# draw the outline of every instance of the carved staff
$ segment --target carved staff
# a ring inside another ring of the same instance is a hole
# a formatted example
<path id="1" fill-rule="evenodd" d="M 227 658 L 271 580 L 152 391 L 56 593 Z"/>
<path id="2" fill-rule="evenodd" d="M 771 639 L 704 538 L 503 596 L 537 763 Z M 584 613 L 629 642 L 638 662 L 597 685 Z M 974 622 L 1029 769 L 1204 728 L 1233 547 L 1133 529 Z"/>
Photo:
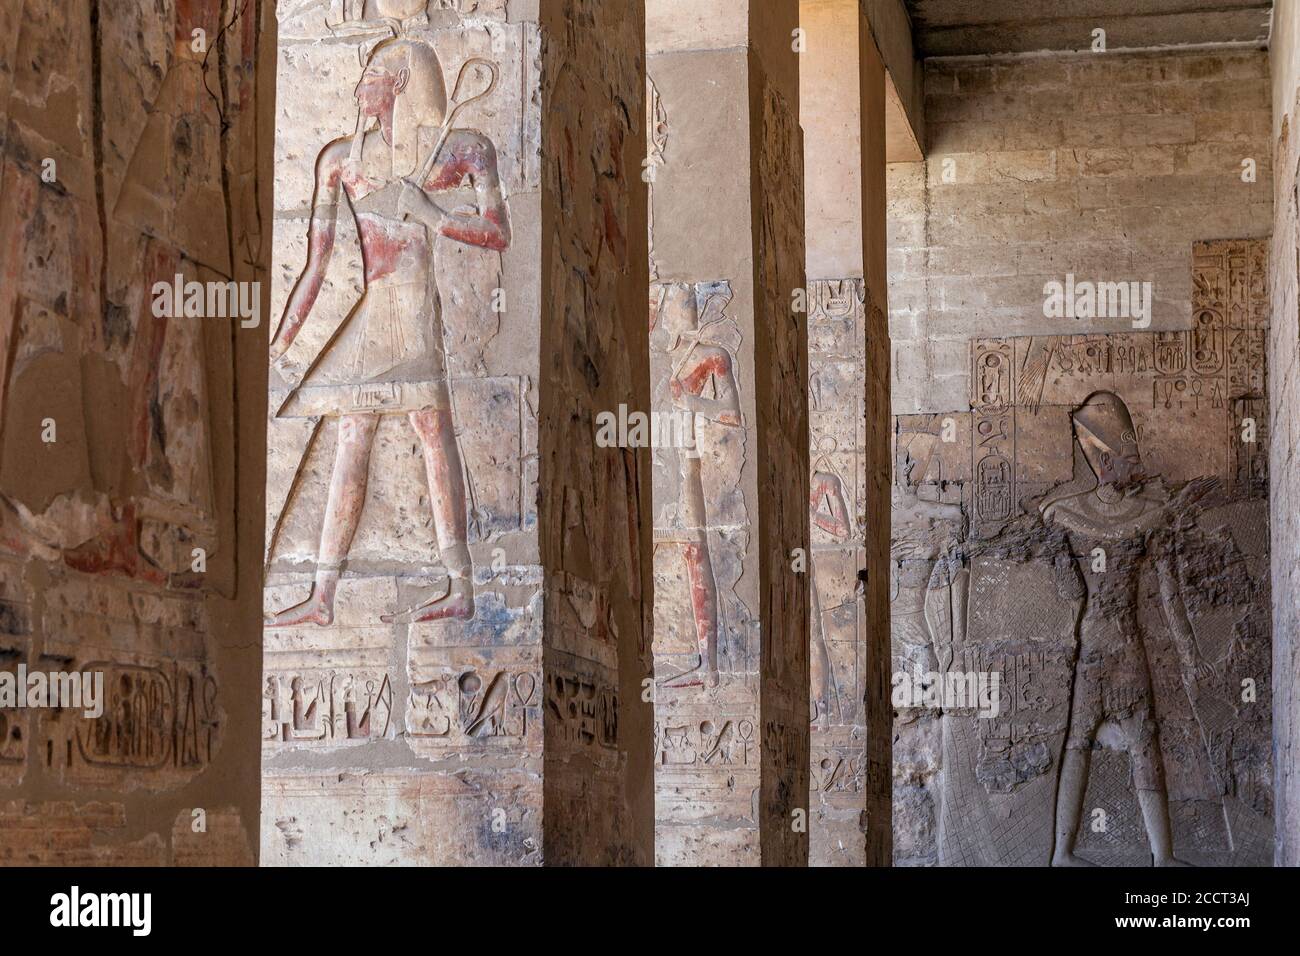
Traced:
<path id="1" fill-rule="evenodd" d="M 473 57 L 466 60 L 460 70 L 453 88 L 451 107 L 442 126 L 437 140 L 422 170 L 417 183 L 423 186 L 431 173 L 442 148 L 453 126 L 455 118 L 463 108 L 486 97 L 495 89 L 499 79 L 499 70 L 495 63 L 484 58 Z M 464 81 L 471 66 L 485 66 L 489 72 L 489 79 L 486 87 L 472 96 L 462 99 Z"/>

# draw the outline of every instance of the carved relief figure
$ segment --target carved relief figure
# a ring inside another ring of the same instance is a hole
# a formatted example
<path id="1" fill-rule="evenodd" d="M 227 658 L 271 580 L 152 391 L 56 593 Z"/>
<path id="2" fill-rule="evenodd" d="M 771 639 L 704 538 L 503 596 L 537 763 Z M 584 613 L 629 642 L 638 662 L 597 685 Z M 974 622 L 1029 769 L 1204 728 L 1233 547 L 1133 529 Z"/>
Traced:
<path id="1" fill-rule="evenodd" d="M 326 145 L 319 155 L 307 264 L 291 294 L 270 352 L 274 361 L 282 358 L 310 314 L 325 278 L 342 204 L 351 212 L 361 242 L 365 293 L 279 411 L 280 416 L 337 416 L 338 441 L 326 505 L 315 581 L 308 599 L 269 618 L 273 626 L 332 623 L 335 590 L 366 501 L 370 451 L 382 414 L 405 414 L 422 447 L 439 550 L 449 578 L 447 593 L 400 614 L 383 615 L 383 621 L 402 623 L 474 617 L 475 603 L 467 529 L 465 480 L 454 424 L 433 251 L 438 236 L 499 252 L 509 246 L 510 230 L 492 142 L 480 133 L 452 126 L 460 108 L 490 92 L 496 81 L 496 66 L 481 59 L 464 64 L 449 106 L 440 63 L 431 45 L 400 37 L 376 45 L 355 91 L 358 107 L 357 133 Z M 460 96 L 468 72 L 487 73 L 486 88 L 470 98 Z"/>
<path id="2" fill-rule="evenodd" d="M 1243 419 L 1268 415 L 1261 393 L 1232 378 L 1234 331 L 1267 326 L 1268 295 L 1249 291 L 1267 271 L 1266 240 L 1195 243 L 1191 327 L 1182 331 L 978 339 L 971 343 L 970 411 L 952 411 L 952 447 L 934 438 L 935 416 L 898 418 L 893 550 L 898 573 L 891 597 L 895 672 L 1001 673 L 1001 705 L 990 718 L 958 706 L 902 708 L 895 719 L 895 828 L 908 863 L 952 866 L 1175 863 L 1174 857 L 1202 865 L 1264 865 L 1269 860 L 1273 803 L 1252 781 L 1267 778 L 1269 710 L 1243 693 L 1267 667 L 1267 498 L 1261 481 L 1268 436 L 1241 441 Z M 934 760 L 935 721 L 941 727 L 942 757 Z M 945 517 L 933 505 L 961 500 Z M 940 474 L 925 473 L 937 458 Z"/>
<path id="3" fill-rule="evenodd" d="M 1097 481 L 1094 489 L 1046 501 L 1041 509 L 1044 521 L 1064 527 L 1084 586 L 1084 603 L 1078 626 L 1078 645 L 1068 730 L 1056 806 L 1053 865 L 1091 865 L 1074 854 L 1088 776 L 1090 752 L 1098 740 L 1119 744 L 1131 757 L 1133 783 L 1156 866 L 1186 865 L 1174 857 L 1168 803 L 1156 723 L 1153 717 L 1151 675 L 1137 615 L 1139 579 L 1144 558 L 1153 557 L 1159 574 L 1162 606 L 1184 664 L 1201 680 L 1212 672 L 1199 654 L 1177 585 L 1171 550 L 1162 537 L 1174 511 L 1206 487 L 1203 482 L 1193 482 L 1174 500 L 1159 481 L 1144 481 L 1135 425 L 1124 402 L 1112 392 L 1093 392 L 1072 415 L 1075 438 Z"/>
<path id="4" fill-rule="evenodd" d="M 740 427 L 742 421 L 732 352 L 726 347 L 708 342 L 708 327 L 725 319 L 724 311 L 733 296 L 728 281 L 697 284 L 669 283 L 654 286 L 650 319 L 651 347 L 667 355 L 672 363 L 667 383 L 674 411 L 684 414 L 685 428 L 684 447 L 678 450 L 679 483 L 670 542 L 681 545 L 686 564 L 697 649 L 696 662 L 691 668 L 666 680 L 665 687 L 716 686 L 718 677 L 719 596 L 710 546 L 699 436 L 701 426 Z M 657 533 L 660 543 L 668 541 Z"/>
<path id="5" fill-rule="evenodd" d="M 895 632 L 909 635 L 912 647 L 932 647 L 939 673 L 945 672 L 953 661 L 953 641 L 964 634 L 969 575 L 962 549 L 966 526 L 962 505 L 923 498 L 919 494 L 934 461 L 941 423 L 936 418 L 906 440 L 899 434 L 891 496 L 893 577 L 891 601 Z M 930 566 L 929 582 L 924 591 L 902 598 L 898 583 L 899 570 L 903 562 L 920 562 Z"/>
<path id="6" fill-rule="evenodd" d="M 811 608 L 813 644 L 810 658 L 811 720 L 824 728 L 830 720 L 839 720 L 841 709 L 840 692 L 836 681 L 817 584 L 818 580 L 816 559 L 814 553 L 811 570 Z M 846 498 L 844 480 L 834 471 L 828 457 L 824 456 L 814 466 L 810 487 L 810 519 L 814 525 L 841 541 L 848 541 L 853 531 Z"/>

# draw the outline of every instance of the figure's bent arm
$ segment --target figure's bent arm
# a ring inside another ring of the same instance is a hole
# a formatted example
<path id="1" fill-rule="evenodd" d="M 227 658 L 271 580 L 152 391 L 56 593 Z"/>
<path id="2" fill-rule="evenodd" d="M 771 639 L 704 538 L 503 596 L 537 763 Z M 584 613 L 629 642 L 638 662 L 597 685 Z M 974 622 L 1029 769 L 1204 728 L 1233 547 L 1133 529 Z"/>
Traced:
<path id="1" fill-rule="evenodd" d="M 813 521 L 822 530 L 839 537 L 847 537 L 851 531 L 849 517 L 841 481 L 835 476 L 817 472 L 811 489 L 810 504 L 816 509 L 824 495 L 828 500 L 831 510 L 830 517 L 814 510 Z"/>
<path id="2" fill-rule="evenodd" d="M 278 357 L 288 350 L 308 317 L 321 289 L 334 245 L 342 171 L 341 154 L 338 143 L 332 143 L 322 150 L 317 162 L 313 212 L 309 229 L 307 262 L 289 297 L 282 320 L 271 347 L 272 357 Z"/>
<path id="3" fill-rule="evenodd" d="M 725 425 L 741 425 L 741 420 L 735 380 L 732 371 L 730 357 L 723 349 L 709 349 L 700 361 L 686 375 L 680 375 L 672 381 L 673 396 L 684 402 L 688 410 Z M 711 376 L 716 376 L 724 382 L 721 391 L 726 397 L 722 399 L 705 399 L 700 394 L 706 380 Z"/>
<path id="4" fill-rule="evenodd" d="M 468 176 L 474 188 L 477 209 L 473 212 L 456 211 L 442 219 L 438 229 L 440 234 L 464 243 L 503 252 L 510 244 L 511 234 L 505 202 L 502 196 L 495 148 L 489 139 L 478 134 L 458 130 L 446 142 L 448 158 L 438 164 L 424 189 L 434 192 L 457 189 Z"/>

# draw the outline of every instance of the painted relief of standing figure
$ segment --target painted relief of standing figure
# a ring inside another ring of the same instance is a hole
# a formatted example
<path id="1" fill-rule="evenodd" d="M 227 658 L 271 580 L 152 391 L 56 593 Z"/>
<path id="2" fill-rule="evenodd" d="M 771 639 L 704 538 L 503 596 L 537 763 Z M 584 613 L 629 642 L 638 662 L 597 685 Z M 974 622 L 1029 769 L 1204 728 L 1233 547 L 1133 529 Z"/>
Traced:
<path id="1" fill-rule="evenodd" d="M 1090 751 L 1100 739 L 1120 744 L 1131 757 L 1133 783 L 1156 866 L 1187 866 L 1174 857 L 1168 804 L 1148 662 L 1136 610 L 1141 570 L 1145 560 L 1154 560 L 1159 576 L 1163 611 L 1184 666 L 1198 681 L 1213 673 L 1197 648 L 1180 591 L 1167 529 L 1179 509 L 1208 487 L 1203 481 L 1191 482 L 1178 498 L 1172 498 L 1159 481 L 1144 481 L 1136 429 L 1124 401 L 1111 392 L 1094 392 L 1072 413 L 1075 437 L 1098 482 L 1094 489 L 1046 502 L 1041 512 L 1046 523 L 1063 526 L 1083 585 L 1084 606 L 1078 625 L 1078 647 L 1067 737 L 1057 797 L 1053 865 L 1091 865 L 1073 854 L 1087 786 Z"/>
<path id="2" fill-rule="evenodd" d="M 686 423 L 683 447 L 677 451 L 680 476 L 676 521 L 686 565 L 698 654 L 695 666 L 665 681 L 667 687 L 714 686 L 718 683 L 719 598 L 710 546 L 699 436 L 701 426 L 719 425 L 732 428 L 742 425 L 733 356 L 726 347 L 705 341 L 705 329 L 722 319 L 733 294 L 727 281 L 697 284 L 671 283 L 657 285 L 650 315 L 651 347 L 670 356 L 672 364 L 667 383 L 674 411 L 681 413 Z"/>
<path id="3" fill-rule="evenodd" d="M 810 720 L 824 730 L 832 720 L 842 719 L 842 706 L 820 601 L 818 566 L 813 554 L 810 578 L 812 626 L 812 639 L 810 653 Z M 834 470 L 826 455 L 814 466 L 810 486 L 810 521 L 838 542 L 847 541 L 854 531 L 848 507 L 844 481 Z"/>
<path id="4" fill-rule="evenodd" d="M 510 244 L 510 230 L 492 141 L 478 132 L 451 126 L 460 107 L 489 93 L 496 83 L 496 66 L 484 60 L 467 61 L 460 78 L 472 69 L 491 74 L 485 90 L 466 100 L 457 81 L 450 112 L 441 66 L 431 45 L 399 37 L 375 46 L 354 93 L 359 107 L 356 133 L 325 145 L 318 158 L 307 264 L 292 292 L 270 351 L 273 361 L 283 357 L 310 314 L 323 283 L 343 202 L 355 220 L 364 266 L 364 294 L 279 411 L 281 417 L 316 416 L 338 417 L 338 439 L 326 506 L 315 582 L 307 600 L 270 617 L 270 625 L 331 624 L 337 583 L 366 502 L 370 452 L 382 414 L 405 414 L 422 448 L 439 551 L 450 581 L 447 593 L 405 612 L 383 616 L 383 621 L 400 623 L 474 617 L 473 569 L 468 545 L 465 480 L 455 430 L 433 253 L 437 236 L 499 252 Z"/>

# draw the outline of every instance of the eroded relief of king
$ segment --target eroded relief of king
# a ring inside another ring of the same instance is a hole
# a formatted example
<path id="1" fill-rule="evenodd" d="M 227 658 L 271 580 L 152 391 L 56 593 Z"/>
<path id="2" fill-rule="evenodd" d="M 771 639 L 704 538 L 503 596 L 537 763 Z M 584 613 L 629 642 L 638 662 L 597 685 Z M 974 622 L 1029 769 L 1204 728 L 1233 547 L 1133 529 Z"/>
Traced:
<path id="1" fill-rule="evenodd" d="M 1172 497 L 1159 479 L 1144 480 L 1136 427 L 1123 400 L 1109 391 L 1092 393 L 1072 415 L 1075 437 L 1097 481 L 1096 488 L 1049 500 L 1041 507 L 1044 521 L 1064 528 L 1086 593 L 1078 623 L 1078 645 L 1068 729 L 1057 798 L 1053 865 L 1088 864 L 1073 852 L 1085 796 L 1091 750 L 1100 739 L 1107 739 L 1131 757 L 1132 779 L 1155 866 L 1184 865 L 1174 855 L 1167 796 L 1155 714 L 1149 661 L 1137 612 L 1140 573 L 1145 562 L 1154 563 L 1158 576 L 1163 616 L 1168 625 L 1188 681 L 1203 680 L 1214 672 L 1199 650 L 1181 596 L 1169 528 L 1178 512 L 1209 487 L 1203 479 L 1189 483 L 1178 497 Z"/>
<path id="2" fill-rule="evenodd" d="M 272 361 L 280 361 L 310 316 L 325 279 L 341 211 L 351 214 L 362 250 L 364 293 L 279 409 L 278 417 L 333 417 L 338 419 L 338 439 L 328 492 L 314 584 L 307 600 L 268 617 L 269 625 L 332 624 L 336 586 L 366 503 L 371 448 L 382 415 L 404 415 L 422 449 L 437 544 L 449 579 L 447 592 L 407 610 L 381 615 L 389 623 L 471 619 L 475 614 L 475 596 L 467 530 L 466 483 L 455 427 L 442 316 L 433 251 L 438 237 L 498 252 L 507 248 L 512 238 L 492 141 L 479 132 L 453 126 L 459 109 L 489 94 L 496 85 L 497 67 L 489 61 L 473 57 L 463 64 L 449 100 L 439 59 L 430 43 L 398 34 L 373 46 L 354 94 L 359 108 L 356 132 L 325 145 L 317 160 L 307 263 L 292 292 L 271 347 Z"/>
<path id="3" fill-rule="evenodd" d="M 920 673 L 942 690 L 942 702 L 903 709 L 895 723 L 896 835 L 914 863 L 948 865 L 1263 865 L 1273 851 L 1268 704 L 1253 690 L 1269 666 L 1267 501 L 1254 478 L 1260 443 L 1237 438 L 1259 395 L 1244 375 L 1234 385 L 1221 343 L 1264 322 L 1268 298 L 1247 278 L 1266 274 L 1263 243 L 1228 239 L 1194 246 L 1198 316 L 1194 328 L 1180 332 L 977 340 L 972 343 L 971 409 L 950 414 L 952 442 L 935 439 L 937 417 L 899 418 L 893 533 L 898 585 L 892 598 L 895 671 Z M 994 675 L 1001 681 L 997 706 L 982 714 L 953 689 L 957 681 Z"/>

